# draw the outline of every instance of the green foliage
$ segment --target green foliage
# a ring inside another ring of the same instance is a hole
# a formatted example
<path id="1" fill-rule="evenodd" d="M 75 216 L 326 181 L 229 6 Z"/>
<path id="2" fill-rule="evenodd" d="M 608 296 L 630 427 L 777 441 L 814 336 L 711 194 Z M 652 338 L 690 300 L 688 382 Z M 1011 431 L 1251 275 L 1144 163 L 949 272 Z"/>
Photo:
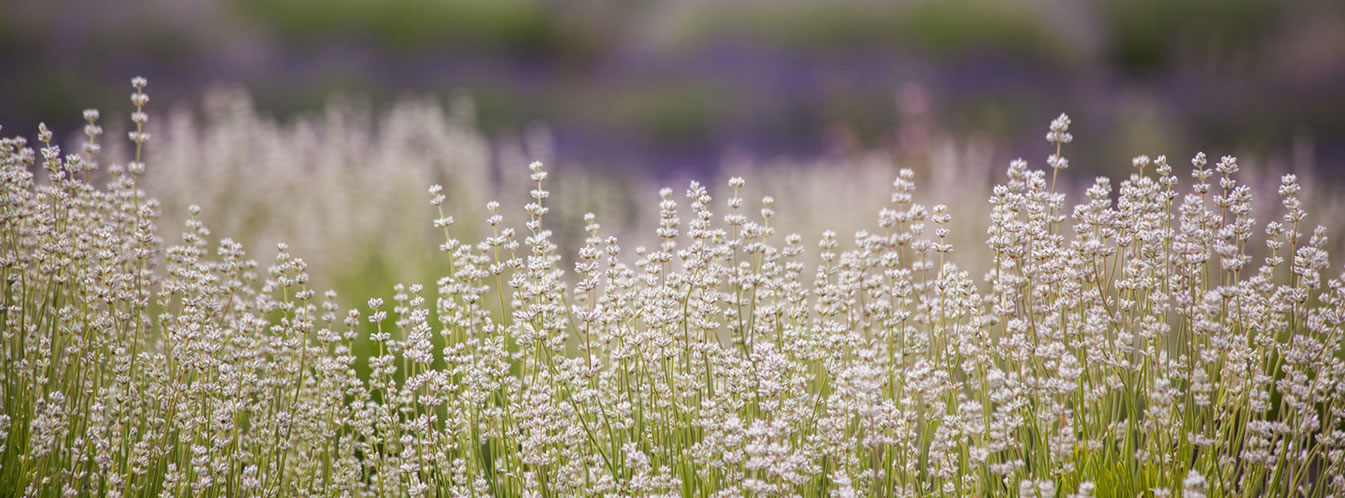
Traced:
<path id="1" fill-rule="evenodd" d="M 452 1 L 422 0 L 388 0 L 373 2 L 358 0 L 302 0 L 279 2 L 260 0 L 238 0 L 236 4 L 241 13 L 278 28 L 279 32 L 300 38 L 346 34 L 365 35 L 372 41 L 407 47 L 450 42 L 473 44 L 483 48 L 513 49 L 534 47 L 546 38 L 543 4 L 533 0 L 474 0 Z"/>

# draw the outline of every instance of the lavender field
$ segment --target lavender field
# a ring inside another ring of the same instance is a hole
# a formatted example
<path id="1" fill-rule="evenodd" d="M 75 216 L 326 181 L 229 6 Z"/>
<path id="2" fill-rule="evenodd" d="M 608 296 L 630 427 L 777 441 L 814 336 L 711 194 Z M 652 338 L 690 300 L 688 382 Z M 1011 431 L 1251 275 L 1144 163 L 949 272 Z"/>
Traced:
<path id="1" fill-rule="evenodd" d="M 1345 498 L 1345 128 L 1345 5 L 1327 0 L 677 0 L 141 0 L 119 3 L 49 0 L 0 5 L 0 497 L 690 497 Z"/>
<path id="2" fill-rule="evenodd" d="M 276 128 L 239 118 L 194 135 L 185 123 L 152 135 L 147 80 L 134 79 L 129 140 L 114 154 L 95 110 L 86 111 L 83 143 L 63 149 L 44 125 L 32 141 L 17 136 L 0 141 L 0 257 L 4 304 L 0 479 L 10 495 L 311 496 L 1339 496 L 1345 492 L 1345 286 L 1329 260 L 1326 222 L 1340 209 L 1290 173 L 1275 179 L 1241 173 L 1237 158 L 1136 156 L 1128 178 L 1081 184 L 1070 170 L 1071 120 L 1063 114 L 1049 124 L 1045 161 L 1014 160 L 981 191 L 947 177 L 931 192 L 906 168 L 880 183 L 861 180 L 883 166 L 849 164 L 850 176 L 751 170 L 762 179 L 695 182 L 632 201 L 641 229 L 626 234 L 604 228 L 605 212 L 578 213 L 585 201 L 620 212 L 622 188 L 600 178 L 558 179 L 538 161 L 496 180 L 484 173 L 469 131 L 410 107 L 389 117 L 377 138 L 336 118 L 315 127 Z M 410 276 L 386 289 L 364 280 L 346 297 L 321 273 L 360 263 L 359 251 L 409 256 Z M 226 212 L 253 241 L 283 233 L 304 244 L 251 247 L 211 229 L 212 212 Z M 422 154 L 453 166 L 400 168 L 418 152 L 390 145 L 418 135 L 437 137 Z M 346 145 L 367 152 L 356 159 L 339 153 Z M 419 200 L 398 195 L 402 187 L 420 190 Z"/>

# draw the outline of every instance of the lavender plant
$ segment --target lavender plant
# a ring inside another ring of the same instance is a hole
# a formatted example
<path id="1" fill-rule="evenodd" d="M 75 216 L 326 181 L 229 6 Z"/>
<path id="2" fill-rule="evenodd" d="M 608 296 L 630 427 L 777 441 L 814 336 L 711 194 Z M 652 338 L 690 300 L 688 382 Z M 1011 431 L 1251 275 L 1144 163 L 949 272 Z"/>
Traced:
<path id="1" fill-rule="evenodd" d="M 827 230 L 814 244 L 781 229 L 772 197 L 749 200 L 744 180 L 734 177 L 718 202 L 704 184 L 660 191 L 658 225 L 649 245 L 626 249 L 589 214 L 578 253 L 562 256 L 551 231 L 548 171 L 532 163 L 530 199 L 514 227 L 499 203 L 487 203 L 484 238 L 460 240 L 442 187 L 428 189 L 447 272 L 436 280 L 396 286 L 394 297 L 342 312 L 336 294 L 311 288 L 307 263 L 280 243 L 272 265 L 264 269 L 230 238 L 216 242 L 192 205 L 181 241 L 170 246 L 158 236 L 159 205 L 142 190 L 147 96 L 141 78 L 134 80 L 133 161 L 100 169 L 98 112 L 87 111 L 86 141 L 79 153 L 63 155 L 44 126 L 32 147 L 24 138 L 0 139 L 0 354 L 5 358 L 0 385 L 0 491 L 9 496 L 269 496 L 1345 496 L 1345 283 L 1329 279 L 1324 229 L 1309 232 L 1295 176 L 1281 179 L 1279 218 L 1258 225 L 1235 158 L 1194 157 L 1187 187 L 1165 157 L 1134 159 L 1135 171 L 1116 188 L 1101 177 L 1072 208 L 1058 183 L 1071 137 L 1065 115 L 1051 123 L 1049 173 L 1016 160 L 991 195 L 984 279 L 957 266 L 948 207 L 916 204 L 914 173 L 902 170 L 875 224 L 846 238 Z M 354 345 L 366 329 L 376 351 L 363 357 Z"/>

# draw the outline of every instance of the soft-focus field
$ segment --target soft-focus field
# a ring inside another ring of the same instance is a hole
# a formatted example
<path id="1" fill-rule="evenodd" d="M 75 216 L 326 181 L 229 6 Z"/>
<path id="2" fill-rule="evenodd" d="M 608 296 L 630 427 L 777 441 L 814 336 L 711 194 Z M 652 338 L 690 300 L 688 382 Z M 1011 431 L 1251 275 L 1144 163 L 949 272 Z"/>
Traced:
<path id="1" fill-rule="evenodd" d="M 282 125 L 261 118 L 238 96 L 218 96 L 203 122 L 181 113 L 149 126 L 143 80 L 136 79 L 129 141 L 101 136 L 97 112 L 88 112 L 87 142 L 62 149 L 48 131 L 0 142 L 0 308 L 3 410 L 0 416 L 0 495 L 384 496 L 1345 496 L 1345 286 L 1328 260 L 1328 229 L 1345 211 L 1327 187 L 1305 177 L 1241 171 L 1237 159 L 1137 157 L 1129 179 L 1085 181 L 1069 171 L 1069 119 L 1062 115 L 1045 134 L 1051 157 L 994 169 L 974 148 L 939 146 L 915 174 L 878 155 L 813 165 L 728 166 L 733 177 L 660 190 L 648 181 L 545 169 L 525 157 L 547 156 L 544 140 L 522 145 L 514 156 L 493 157 L 462 102 L 445 116 L 434 103 L 409 101 L 372 123 L 337 105 L 324 118 Z"/>

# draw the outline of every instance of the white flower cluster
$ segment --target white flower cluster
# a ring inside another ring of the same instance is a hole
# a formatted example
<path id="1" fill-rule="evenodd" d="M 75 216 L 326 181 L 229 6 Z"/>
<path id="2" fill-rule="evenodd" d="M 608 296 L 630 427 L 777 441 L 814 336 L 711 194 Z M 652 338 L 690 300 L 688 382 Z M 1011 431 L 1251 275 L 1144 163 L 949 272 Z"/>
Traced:
<path id="1" fill-rule="evenodd" d="M 89 112 L 83 155 L 62 156 L 44 126 L 36 153 L 23 138 L 0 139 L 0 356 L 0 485 L 28 496 L 1023 496 L 1345 496 L 1345 281 L 1322 279 L 1328 269 L 1324 229 L 1304 235 L 1306 215 L 1295 176 L 1283 177 L 1281 217 L 1258 226 L 1235 158 L 1225 157 L 1211 170 L 1199 154 L 1186 190 L 1165 157 L 1135 159 L 1136 171 L 1116 189 L 1102 177 L 1071 210 L 1056 184 L 1071 123 L 1063 115 L 1050 125 L 1052 175 L 1015 160 L 991 195 L 984 281 L 955 264 L 949 207 L 916 204 L 914 173 L 902 170 L 875 224 L 848 237 L 824 231 L 811 251 L 802 234 L 781 234 L 775 199 L 749 200 L 747 182 L 735 176 L 723 201 L 700 183 L 659 192 L 656 243 L 627 250 L 589 214 L 576 255 L 561 254 L 551 229 L 548 173 L 539 162 L 529 166 L 530 196 L 516 231 L 497 202 L 486 205 L 485 236 L 476 242 L 457 239 L 442 186 L 428 189 L 449 270 L 435 281 L 396 286 L 394 296 L 342 312 L 336 294 L 312 289 L 308 264 L 283 244 L 265 271 L 232 239 L 216 243 L 193 205 L 180 244 L 168 246 L 157 235 L 158 206 L 137 184 L 144 162 L 108 166 L 109 183 L 97 188 L 85 179 L 97 166 L 98 112 Z M 135 80 L 134 144 L 146 141 L 144 79 Z"/>

